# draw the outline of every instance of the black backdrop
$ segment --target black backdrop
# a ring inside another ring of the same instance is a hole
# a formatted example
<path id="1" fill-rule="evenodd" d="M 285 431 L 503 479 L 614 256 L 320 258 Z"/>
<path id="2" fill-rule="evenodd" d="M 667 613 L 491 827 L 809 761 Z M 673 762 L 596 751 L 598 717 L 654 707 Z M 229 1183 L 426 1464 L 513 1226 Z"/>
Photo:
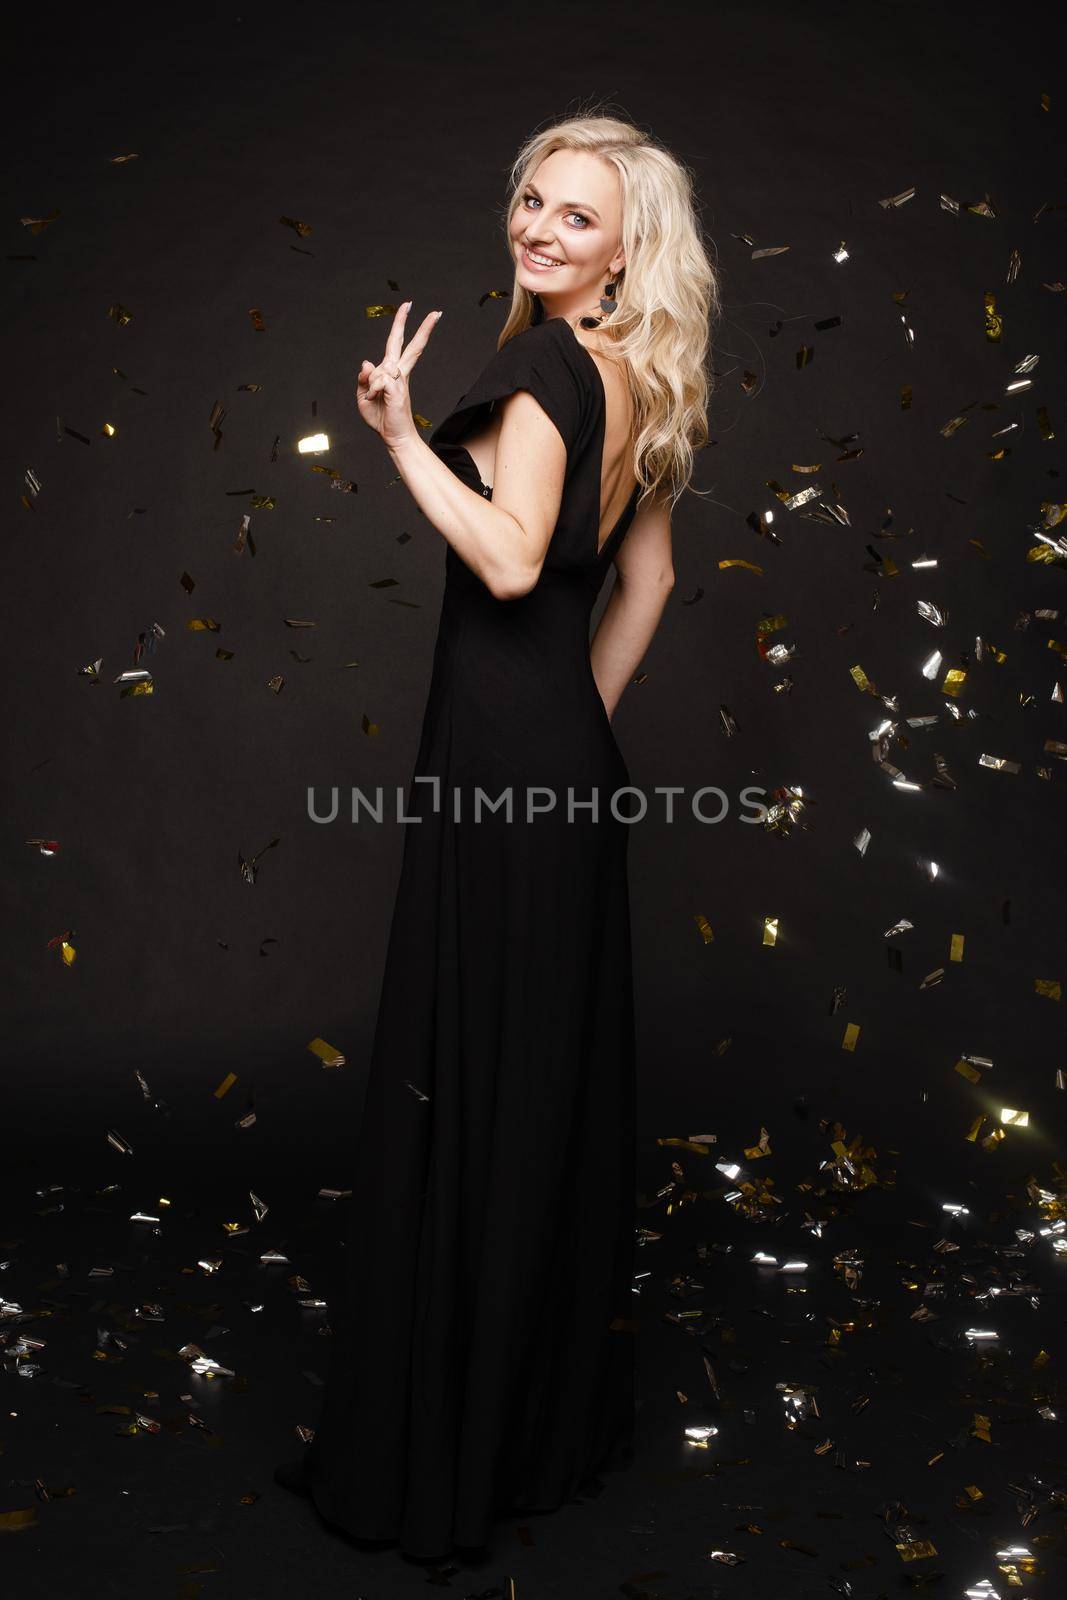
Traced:
<path id="1" fill-rule="evenodd" d="M 422 415 L 443 416 L 494 348 L 510 277 L 499 225 L 507 163 L 533 126 L 605 97 L 656 132 L 694 167 L 725 294 L 708 449 L 675 520 L 676 588 L 658 634 L 614 728 L 637 785 L 721 785 L 733 802 L 722 824 L 665 823 L 660 802 L 630 836 L 644 1139 L 711 1130 L 730 1151 L 798 1116 L 831 1117 L 938 1170 L 987 1157 L 964 1137 L 978 1115 L 1025 1107 L 1032 1126 L 1007 1136 L 1023 1169 L 1054 1148 L 1064 1005 L 1037 985 L 1067 978 L 1062 903 L 1065 762 L 1045 746 L 1067 735 L 1057 684 L 1067 683 L 1067 566 L 1031 560 L 1042 503 L 1063 500 L 1063 317 L 1067 314 L 1062 107 L 1032 14 L 987 18 L 970 6 L 679 6 L 652 8 L 536 6 L 517 18 L 482 6 L 251 8 L 24 16 L 12 38 L 5 218 L 6 750 L 5 1154 L 44 1176 L 120 1172 L 108 1128 L 151 1163 L 248 1181 L 283 1166 L 343 1186 L 368 1055 L 402 838 L 393 827 L 309 822 L 307 787 L 404 785 L 411 772 L 432 651 L 446 546 L 413 507 L 351 399 L 359 360 L 380 358 L 385 329 L 365 308 L 413 296 L 413 316 L 446 310 L 412 385 Z M 739 822 L 743 785 L 799 785 L 811 799 L 788 838 Z M 337 493 L 295 453 L 296 438 L 323 428 L 353 493 Z M 770 482 L 795 490 L 814 482 L 849 515 L 837 526 L 782 507 Z M 156 622 L 152 697 L 122 697 L 113 681 Z M 757 623 L 782 613 L 794 655 L 783 668 L 760 658 Z M 872 757 L 871 734 L 884 718 L 897 724 L 885 756 L 914 786 L 900 790 Z M 232 550 L 250 489 L 276 505 L 251 511 L 255 555 Z M 345 1053 L 347 1066 L 326 1070 L 305 1046 L 318 1035 Z M 994 1060 L 978 1086 L 953 1071 L 964 1052 Z M 69 969 L 48 942 L 70 929 L 77 956 Z M 986 338 L 984 295 L 1004 318 L 999 342 Z M 956 702 L 938 687 L 950 667 L 968 673 Z M 237 865 L 276 838 L 250 885 Z M 1018 362 L 1031 355 L 1031 388 L 1008 395 Z M 772 509 L 778 542 L 759 538 L 751 520 Z M 923 620 L 920 600 L 948 611 L 944 628 Z M 856 687 L 855 666 L 899 709 Z M 780 919 L 777 947 L 762 945 L 764 917 Z M 933 683 L 920 670 L 935 648 L 945 659 Z M 982 767 L 982 754 L 1019 763 L 1017 773 Z M 142 1097 L 138 1069 L 169 1115 Z M 52 859 L 24 841 L 59 840 Z M 955 785 L 934 785 L 940 755 Z M 99 683 L 78 672 L 102 656 Z"/>

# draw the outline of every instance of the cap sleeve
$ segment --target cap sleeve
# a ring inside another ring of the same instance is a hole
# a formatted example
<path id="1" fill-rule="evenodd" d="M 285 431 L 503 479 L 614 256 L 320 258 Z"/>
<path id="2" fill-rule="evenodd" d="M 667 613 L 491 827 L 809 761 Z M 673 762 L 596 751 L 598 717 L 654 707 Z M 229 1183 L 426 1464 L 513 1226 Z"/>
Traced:
<path id="1" fill-rule="evenodd" d="M 553 319 L 524 329 L 495 353 L 472 387 L 430 437 L 430 445 L 458 443 L 471 428 L 478 411 L 521 389 L 530 392 L 561 434 L 569 459 L 581 439 L 589 409 L 590 395 L 588 377 L 559 328 L 553 326 Z M 568 341 L 574 340 L 569 329 L 562 329 Z"/>

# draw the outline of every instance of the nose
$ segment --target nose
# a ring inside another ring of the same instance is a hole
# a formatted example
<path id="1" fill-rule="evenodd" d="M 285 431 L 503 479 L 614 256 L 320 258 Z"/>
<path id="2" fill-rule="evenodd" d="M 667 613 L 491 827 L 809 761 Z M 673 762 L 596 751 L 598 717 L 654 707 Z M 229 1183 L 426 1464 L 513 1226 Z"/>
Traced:
<path id="1" fill-rule="evenodd" d="M 555 245 L 553 241 L 538 237 L 531 233 L 527 233 L 523 236 L 532 249 L 540 253 L 562 260 L 562 254 Z"/>

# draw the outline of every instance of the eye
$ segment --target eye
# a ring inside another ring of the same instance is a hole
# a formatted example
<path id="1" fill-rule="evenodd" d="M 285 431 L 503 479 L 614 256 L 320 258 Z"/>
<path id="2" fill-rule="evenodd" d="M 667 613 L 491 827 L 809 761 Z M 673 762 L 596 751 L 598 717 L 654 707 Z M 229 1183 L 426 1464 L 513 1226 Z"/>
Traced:
<path id="1" fill-rule="evenodd" d="M 565 214 L 579 219 L 583 226 L 578 231 L 584 231 L 585 227 L 590 226 L 590 219 L 584 214 L 576 211 Z M 540 198 L 527 192 L 523 198 L 524 205 L 528 206 L 532 205 L 541 206 Z"/>

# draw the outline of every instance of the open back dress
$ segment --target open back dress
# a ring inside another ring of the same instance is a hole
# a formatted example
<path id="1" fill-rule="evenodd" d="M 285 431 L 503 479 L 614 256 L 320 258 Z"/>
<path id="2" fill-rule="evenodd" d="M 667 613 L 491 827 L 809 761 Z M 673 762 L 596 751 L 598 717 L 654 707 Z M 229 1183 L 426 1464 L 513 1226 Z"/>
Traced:
<path id="1" fill-rule="evenodd" d="M 611 799 L 631 781 L 589 664 L 592 605 L 635 513 L 638 489 L 598 550 L 606 398 L 598 366 L 566 320 L 553 318 L 533 324 L 503 345 L 429 440 L 436 453 L 472 490 L 491 496 L 462 442 L 510 392 L 529 390 L 563 436 L 568 456 L 560 512 L 536 587 L 522 597 L 499 601 L 449 545 L 439 628 L 415 771 L 405 808 L 405 837 L 362 1119 L 354 1153 L 342 1305 L 331 1306 L 333 1334 L 321 1415 L 304 1462 L 309 1492 L 323 1518 L 357 1538 L 393 1540 L 411 1557 L 488 1543 L 495 1515 L 559 1507 L 602 1469 L 632 1460 L 634 1412 L 635 1057 L 625 798 Z"/>

